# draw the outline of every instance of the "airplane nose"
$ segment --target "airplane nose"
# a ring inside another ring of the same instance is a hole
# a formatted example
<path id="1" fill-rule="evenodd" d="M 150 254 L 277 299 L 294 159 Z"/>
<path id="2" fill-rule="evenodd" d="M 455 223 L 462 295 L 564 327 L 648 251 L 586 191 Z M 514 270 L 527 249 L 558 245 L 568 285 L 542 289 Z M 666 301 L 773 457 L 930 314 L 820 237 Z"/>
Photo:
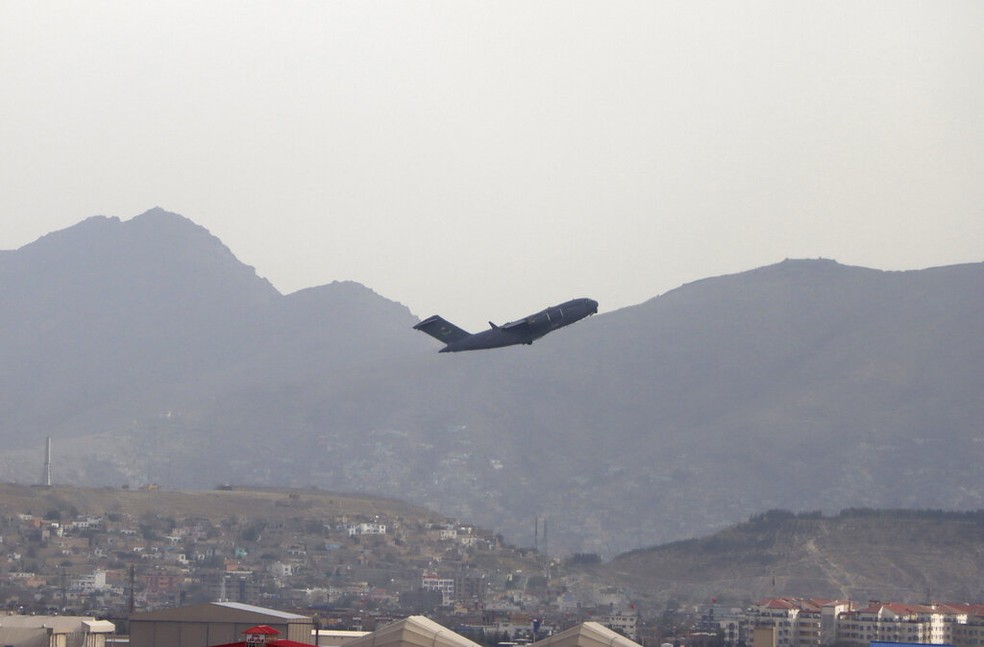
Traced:
<path id="1" fill-rule="evenodd" d="M 590 313 L 593 314 L 597 313 L 599 304 L 596 300 L 588 299 L 587 301 L 589 308 Z"/>

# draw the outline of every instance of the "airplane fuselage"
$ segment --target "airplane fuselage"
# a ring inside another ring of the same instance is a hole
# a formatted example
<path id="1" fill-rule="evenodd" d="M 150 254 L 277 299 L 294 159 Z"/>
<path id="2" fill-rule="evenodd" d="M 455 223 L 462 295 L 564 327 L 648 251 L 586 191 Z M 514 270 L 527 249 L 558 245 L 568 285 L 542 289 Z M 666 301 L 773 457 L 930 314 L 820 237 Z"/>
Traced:
<path id="1" fill-rule="evenodd" d="M 555 330 L 580 320 L 597 312 L 598 302 L 591 299 L 579 298 L 543 310 L 521 319 L 498 326 L 492 324 L 490 329 L 474 334 L 470 334 L 455 327 L 437 316 L 432 317 L 417 324 L 414 328 L 425 332 L 448 344 L 439 352 L 454 352 L 495 348 L 520 344 L 531 344 L 537 339 Z"/>

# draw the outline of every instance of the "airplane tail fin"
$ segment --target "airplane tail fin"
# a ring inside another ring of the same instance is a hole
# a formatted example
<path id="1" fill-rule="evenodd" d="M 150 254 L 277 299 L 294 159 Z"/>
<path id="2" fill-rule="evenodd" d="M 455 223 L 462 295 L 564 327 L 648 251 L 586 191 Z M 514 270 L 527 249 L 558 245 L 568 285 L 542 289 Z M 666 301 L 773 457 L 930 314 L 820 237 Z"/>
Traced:
<path id="1" fill-rule="evenodd" d="M 416 324 L 413 328 L 423 332 L 446 344 L 468 337 L 470 333 L 450 323 L 438 315 L 434 315 Z"/>

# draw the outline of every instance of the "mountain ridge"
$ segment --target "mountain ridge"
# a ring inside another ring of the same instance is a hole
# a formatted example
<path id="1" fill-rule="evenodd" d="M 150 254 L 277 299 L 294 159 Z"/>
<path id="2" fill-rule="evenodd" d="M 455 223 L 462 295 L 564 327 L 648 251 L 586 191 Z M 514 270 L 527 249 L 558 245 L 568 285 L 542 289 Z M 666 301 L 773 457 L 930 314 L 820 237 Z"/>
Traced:
<path id="1" fill-rule="evenodd" d="M 984 380 L 984 263 L 894 273 L 842 265 L 830 260 L 791 260 L 737 274 L 698 280 L 637 305 L 597 315 L 525 347 L 447 357 L 411 328 L 418 320 L 406 307 L 354 282 L 332 283 L 282 295 L 205 230 L 178 215 L 154 209 L 141 216 L 140 228 L 169 227 L 183 234 L 130 239 L 116 283 L 139 277 L 116 292 L 90 273 L 65 270 L 52 250 L 33 246 L 38 272 L 13 272 L 27 246 L 0 258 L 0 298 L 12 306 L 0 312 L 0 437 L 11 450 L 0 462 L 7 477 L 29 482 L 39 470 L 44 435 L 73 459 L 55 473 L 78 484 L 161 483 L 170 487 L 206 487 L 247 474 L 259 485 L 308 486 L 398 496 L 502 531 L 514 542 L 531 541 L 533 519 L 549 518 L 555 550 L 615 554 L 639 545 L 703 534 L 770 508 L 834 510 L 856 506 L 983 507 L 980 385 Z M 150 269 L 153 257 L 167 257 L 178 266 L 162 277 Z M 126 226 L 98 220 L 86 226 L 92 235 Z M 167 254 L 186 234 L 194 242 Z M 80 280 L 84 291 L 59 288 Z M 97 447 L 113 446 L 111 457 Z"/>

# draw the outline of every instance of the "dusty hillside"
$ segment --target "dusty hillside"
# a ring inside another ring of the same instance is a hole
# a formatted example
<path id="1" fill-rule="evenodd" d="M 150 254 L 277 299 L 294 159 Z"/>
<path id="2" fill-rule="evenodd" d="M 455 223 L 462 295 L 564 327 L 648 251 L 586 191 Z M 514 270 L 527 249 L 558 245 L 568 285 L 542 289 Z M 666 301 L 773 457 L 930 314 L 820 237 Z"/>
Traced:
<path id="1" fill-rule="evenodd" d="M 984 513 L 948 513 L 940 511 L 847 510 L 833 517 L 772 511 L 707 537 L 626 553 L 597 570 L 598 574 L 616 580 L 651 600 L 674 598 L 693 600 L 748 600 L 774 595 L 833 597 L 856 600 L 883 599 L 906 601 L 970 601 L 984 599 L 980 573 L 984 571 Z"/>
<path id="2" fill-rule="evenodd" d="M 393 499 L 307 490 L 236 488 L 230 490 L 176 491 L 163 489 L 85 488 L 58 486 L 50 488 L 0 484 L 0 510 L 7 515 L 23 512 L 42 516 L 53 510 L 99 515 L 110 513 L 126 514 L 136 518 L 149 514 L 177 517 L 200 516 L 216 521 L 233 516 L 241 518 L 262 518 L 270 521 L 297 517 L 329 519 L 341 515 L 376 515 L 438 521 L 442 518 L 432 511 Z"/>

